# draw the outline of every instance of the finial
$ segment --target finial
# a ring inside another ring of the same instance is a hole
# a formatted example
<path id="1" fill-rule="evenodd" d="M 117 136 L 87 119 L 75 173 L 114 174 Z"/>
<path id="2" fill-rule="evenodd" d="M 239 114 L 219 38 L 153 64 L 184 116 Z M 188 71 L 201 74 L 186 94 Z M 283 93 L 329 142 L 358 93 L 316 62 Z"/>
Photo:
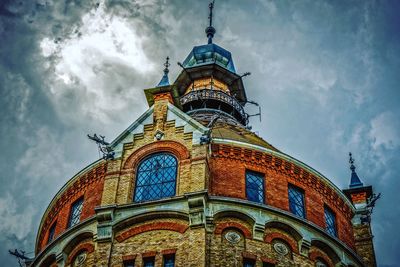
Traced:
<path id="1" fill-rule="evenodd" d="M 170 65 L 169 60 L 170 59 L 167 55 L 166 60 L 165 64 L 164 62 L 165 69 L 164 70 L 164 74 L 168 74 L 169 73 L 169 69 L 168 69 Z"/>
<path id="2" fill-rule="evenodd" d="M 212 43 L 212 39 L 214 36 L 214 35 L 216 32 L 215 28 L 212 25 L 212 20 L 213 16 L 212 12 L 214 7 L 215 0 L 213 0 L 209 5 L 209 25 L 205 30 L 206 34 L 208 38 L 208 44 L 210 44 Z"/>
<path id="3" fill-rule="evenodd" d="M 350 170 L 353 172 L 351 173 L 355 172 L 356 167 L 354 165 L 355 160 L 353 159 L 352 154 L 350 151 L 349 156 Z"/>
<path id="4" fill-rule="evenodd" d="M 349 159 L 351 174 L 351 179 L 349 187 L 351 187 L 350 188 L 363 186 L 363 184 L 357 174 L 355 170 L 357 168 L 354 165 L 355 160 L 353 159 L 352 154 L 350 151 L 349 155 Z"/>
<path id="5" fill-rule="evenodd" d="M 166 62 L 164 64 L 165 68 L 164 69 L 164 74 L 161 80 L 157 86 L 158 87 L 166 86 L 170 85 L 168 76 L 169 70 L 170 69 L 168 69 L 170 65 L 169 60 L 170 59 L 167 55 L 166 60 Z"/>

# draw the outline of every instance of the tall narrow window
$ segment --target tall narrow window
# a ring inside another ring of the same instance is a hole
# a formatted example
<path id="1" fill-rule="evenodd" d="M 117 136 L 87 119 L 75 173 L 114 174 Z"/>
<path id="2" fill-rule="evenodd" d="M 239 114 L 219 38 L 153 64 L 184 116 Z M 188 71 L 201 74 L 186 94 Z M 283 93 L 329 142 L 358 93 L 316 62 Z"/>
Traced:
<path id="1" fill-rule="evenodd" d="M 305 214 L 304 195 L 304 191 L 301 189 L 292 185 L 289 185 L 288 188 L 289 206 L 290 212 L 300 217 L 305 218 Z"/>
<path id="2" fill-rule="evenodd" d="M 163 266 L 166 267 L 174 267 L 175 265 L 175 254 L 167 254 L 169 255 L 164 255 L 163 260 Z"/>
<path id="3" fill-rule="evenodd" d="M 56 222 L 54 222 L 51 226 L 49 230 L 49 233 L 47 243 L 49 243 L 54 239 L 56 224 Z"/>
<path id="4" fill-rule="evenodd" d="M 161 198 L 170 197 L 175 195 L 176 187 L 177 165 L 177 161 L 175 157 L 170 154 L 164 153 L 158 153 L 150 156 L 143 160 L 139 165 L 137 171 L 135 192 L 134 201 L 139 202 L 161 199 Z"/>
<path id="5" fill-rule="evenodd" d="M 250 171 L 246 171 L 246 196 L 248 200 L 261 203 L 264 203 L 264 176 L 263 174 Z"/>
<path id="6" fill-rule="evenodd" d="M 81 197 L 72 204 L 70 212 L 68 224 L 68 228 L 69 228 L 79 223 L 81 214 L 82 213 L 83 203 L 83 197 Z"/>
<path id="7" fill-rule="evenodd" d="M 329 234 L 333 236 L 337 236 L 336 224 L 336 220 L 334 212 L 329 208 L 326 205 L 324 208 L 326 226 L 326 230 Z"/>
<path id="8" fill-rule="evenodd" d="M 144 258 L 143 261 L 143 266 L 146 267 L 154 267 L 155 259 L 154 257 L 147 257 L 149 258 Z"/>

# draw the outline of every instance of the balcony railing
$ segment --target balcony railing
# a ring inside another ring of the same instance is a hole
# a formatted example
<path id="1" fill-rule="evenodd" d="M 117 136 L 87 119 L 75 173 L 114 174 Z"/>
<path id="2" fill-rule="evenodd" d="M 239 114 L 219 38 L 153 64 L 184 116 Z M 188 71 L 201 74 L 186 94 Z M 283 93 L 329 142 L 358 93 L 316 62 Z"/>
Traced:
<path id="1" fill-rule="evenodd" d="M 233 97 L 219 90 L 202 89 L 200 90 L 195 90 L 185 95 L 180 98 L 181 105 L 184 105 L 190 102 L 195 101 L 201 100 L 204 101 L 209 99 L 216 100 L 226 103 L 233 107 L 241 116 L 243 119 L 247 117 L 246 116 L 243 106 Z"/>

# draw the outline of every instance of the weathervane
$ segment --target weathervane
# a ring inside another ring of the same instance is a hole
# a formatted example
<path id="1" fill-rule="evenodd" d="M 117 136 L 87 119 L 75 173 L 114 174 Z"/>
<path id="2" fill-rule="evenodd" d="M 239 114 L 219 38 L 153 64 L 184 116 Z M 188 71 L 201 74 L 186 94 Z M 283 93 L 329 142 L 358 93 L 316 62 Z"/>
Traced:
<path id="1" fill-rule="evenodd" d="M 16 249 L 14 251 L 10 250 L 8 250 L 9 254 L 13 255 L 14 256 L 18 259 L 19 266 L 21 267 L 23 266 L 22 264 L 22 260 L 25 263 L 30 262 L 31 259 L 26 256 L 25 255 L 25 251 L 20 250 Z"/>
<path id="2" fill-rule="evenodd" d="M 208 40 L 208 44 L 210 44 L 212 43 L 212 39 L 214 36 L 214 35 L 216 32 L 215 28 L 212 25 L 212 20 L 213 16 L 212 12 L 214 7 L 215 0 L 211 1 L 213 2 L 210 2 L 209 7 L 209 25 L 205 30 L 205 32 L 207 36 Z"/>
<path id="3" fill-rule="evenodd" d="M 115 152 L 113 150 L 110 146 L 110 144 L 104 140 L 105 138 L 105 136 L 101 136 L 100 134 L 100 137 L 95 134 L 92 136 L 91 137 L 88 133 L 87 137 L 92 140 L 95 141 L 98 146 L 99 152 L 100 152 L 104 155 L 103 156 L 102 158 L 106 160 L 110 159 L 114 159 Z"/>
<path id="4" fill-rule="evenodd" d="M 352 154 L 350 151 L 349 156 L 350 170 L 353 172 L 355 172 L 356 167 L 354 166 L 354 162 L 355 162 L 352 156 Z"/>

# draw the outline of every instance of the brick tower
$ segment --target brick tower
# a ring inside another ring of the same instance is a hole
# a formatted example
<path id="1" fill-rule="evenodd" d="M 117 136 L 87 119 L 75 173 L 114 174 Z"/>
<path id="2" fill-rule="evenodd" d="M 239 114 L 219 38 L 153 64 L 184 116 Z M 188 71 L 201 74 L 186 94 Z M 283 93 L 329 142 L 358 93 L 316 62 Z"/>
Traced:
<path id="1" fill-rule="evenodd" d="M 109 144 L 100 136 L 90 136 L 102 149 L 104 157 L 81 170 L 64 185 L 50 203 L 42 218 L 37 235 L 35 255 L 29 266 L 87 266 L 144 267 L 158 266 L 247 266 L 373 266 L 374 259 L 369 224 L 357 224 L 364 214 L 360 211 L 371 193 L 370 187 L 353 187 L 343 192 L 319 172 L 300 161 L 282 152 L 249 130 L 245 106 L 248 102 L 242 77 L 236 72 L 231 53 L 213 42 L 215 31 L 212 22 L 213 2 L 210 6 L 210 23 L 206 30 L 208 42 L 204 45 L 195 46 L 183 62 L 178 64 L 183 68 L 174 83 L 170 84 L 168 74 L 169 60 L 165 64 L 164 75 L 156 87 L 144 90 L 150 108 Z"/>

